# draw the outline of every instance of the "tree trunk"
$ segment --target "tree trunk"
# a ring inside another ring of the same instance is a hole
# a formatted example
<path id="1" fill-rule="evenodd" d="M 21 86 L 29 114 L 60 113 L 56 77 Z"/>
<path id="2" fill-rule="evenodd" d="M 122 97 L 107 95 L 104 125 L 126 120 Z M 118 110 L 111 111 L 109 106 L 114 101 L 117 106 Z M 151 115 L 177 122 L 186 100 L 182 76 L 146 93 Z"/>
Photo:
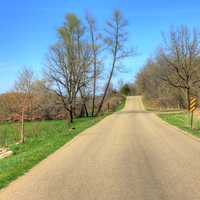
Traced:
<path id="1" fill-rule="evenodd" d="M 97 71 L 96 66 L 96 59 L 95 57 L 94 66 L 94 72 L 93 77 L 94 75 L 93 87 L 93 91 L 92 106 L 92 118 L 94 115 L 95 110 L 95 106 L 96 92 L 96 69 Z"/>
<path id="2" fill-rule="evenodd" d="M 89 115 L 86 104 L 84 103 L 82 103 L 81 108 L 80 115 L 78 116 L 82 117 L 86 117 L 84 116 L 89 117 Z"/>
<path id="3" fill-rule="evenodd" d="M 105 98 L 107 94 L 108 89 L 110 85 L 111 80 L 114 72 L 114 70 L 116 66 L 115 67 L 117 60 L 117 55 L 119 48 L 119 27 L 117 23 L 117 29 L 115 35 L 115 40 L 114 49 L 113 56 L 112 67 L 109 77 L 104 93 L 97 111 L 96 116 L 99 115 L 99 114 L 101 111 Z"/>
<path id="4" fill-rule="evenodd" d="M 86 104 L 84 102 L 84 106 L 86 117 L 90 117 L 89 116 Z"/>
<path id="5" fill-rule="evenodd" d="M 105 98 L 107 94 L 108 89 L 112 78 L 115 66 L 116 60 L 116 55 L 115 55 L 112 66 L 112 69 L 107 83 L 104 93 L 99 106 L 97 111 L 96 116 L 98 116 L 101 111 Z"/>
<path id="6" fill-rule="evenodd" d="M 96 91 L 96 87 L 97 71 L 97 50 L 96 46 L 97 48 L 95 37 L 95 25 L 91 20 L 91 18 L 87 18 L 89 26 L 89 28 L 91 39 L 92 48 L 93 64 L 93 86 L 92 103 L 92 107 L 91 114 L 93 118 L 95 111 L 95 107 Z"/>
<path id="7" fill-rule="evenodd" d="M 84 103 L 83 105 L 82 103 L 80 112 L 79 117 L 84 117 L 85 113 Z"/>
<path id="8" fill-rule="evenodd" d="M 96 80 L 94 80 L 93 87 L 93 92 L 92 105 L 92 118 L 94 115 L 95 109 L 95 105 L 96 91 Z"/>
<path id="9" fill-rule="evenodd" d="M 89 116 L 86 104 L 87 99 L 86 98 L 84 94 L 83 96 L 83 92 L 80 88 L 80 93 L 82 101 L 82 107 L 81 110 L 83 107 L 85 112 L 84 115 L 85 113 L 87 118 Z"/>
<path id="10" fill-rule="evenodd" d="M 74 106 L 70 105 L 69 113 L 70 119 L 70 123 L 73 123 L 73 107 Z"/>
<path id="11" fill-rule="evenodd" d="M 24 143 L 25 142 L 24 131 L 24 108 L 22 109 L 21 122 L 21 136 L 20 143 Z"/>
<path id="12" fill-rule="evenodd" d="M 187 88 L 186 91 L 187 105 L 187 110 L 190 111 L 190 88 Z"/>

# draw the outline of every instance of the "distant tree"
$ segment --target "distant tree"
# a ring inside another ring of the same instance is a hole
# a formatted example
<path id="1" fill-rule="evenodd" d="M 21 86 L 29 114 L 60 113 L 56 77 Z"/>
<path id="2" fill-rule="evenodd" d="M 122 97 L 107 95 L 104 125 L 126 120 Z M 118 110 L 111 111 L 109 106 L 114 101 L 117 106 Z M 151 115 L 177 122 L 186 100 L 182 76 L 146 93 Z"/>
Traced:
<path id="1" fill-rule="evenodd" d="M 60 104 L 59 98 L 54 92 L 49 89 L 49 87 L 48 83 L 44 80 L 36 80 L 33 84 L 33 90 L 32 95 L 33 93 L 34 111 L 34 119 L 54 119 L 60 114 L 59 110 L 62 108 L 63 110 L 62 104 Z"/>
<path id="2" fill-rule="evenodd" d="M 20 93 L 11 91 L 0 95 L 0 106 L 1 108 L 0 113 L 2 120 L 4 120 L 9 119 L 9 118 L 12 114 L 16 114 L 21 116 L 21 101 L 18 100 L 21 100 L 23 95 Z"/>
<path id="3" fill-rule="evenodd" d="M 163 70 L 165 70 L 165 66 L 159 64 L 157 59 L 149 59 L 143 68 L 142 67 L 137 75 L 134 85 L 135 89 L 136 87 L 136 92 L 138 95 L 142 95 L 144 99 L 144 101 L 151 105 L 152 107 L 159 108 L 164 107 L 162 108 L 167 108 L 171 107 L 176 108 L 183 108 L 185 107 L 185 103 L 184 99 L 185 97 L 183 94 L 182 89 L 173 87 L 169 84 L 161 79 L 160 78 L 163 73 Z"/>
<path id="4" fill-rule="evenodd" d="M 132 95 L 131 94 L 131 89 L 129 85 L 130 84 L 124 84 L 120 89 L 120 93 L 126 96 Z"/>

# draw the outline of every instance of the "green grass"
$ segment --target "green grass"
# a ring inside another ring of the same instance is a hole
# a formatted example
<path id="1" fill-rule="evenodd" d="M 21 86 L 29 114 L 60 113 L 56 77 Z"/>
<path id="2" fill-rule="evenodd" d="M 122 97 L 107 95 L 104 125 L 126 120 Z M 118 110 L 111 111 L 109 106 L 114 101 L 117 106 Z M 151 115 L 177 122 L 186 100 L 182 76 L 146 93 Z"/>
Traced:
<path id="1" fill-rule="evenodd" d="M 200 137 L 200 120 L 194 117 L 193 130 L 190 126 L 190 114 L 189 114 L 185 112 L 181 113 L 175 113 L 177 114 L 170 113 L 158 114 L 159 117 L 170 124 L 171 124 L 185 131 L 198 137 Z"/>
<path id="2" fill-rule="evenodd" d="M 126 102 L 126 98 L 124 96 L 124 98 L 121 103 L 122 104 L 120 104 L 115 108 L 114 112 L 118 112 L 122 110 L 124 107 Z"/>
<path id="3" fill-rule="evenodd" d="M 112 113 L 105 113 L 98 117 L 92 118 L 93 117 L 85 118 L 80 118 L 76 119 L 72 125 L 67 124 L 65 121 L 61 120 L 42 121 L 32 122 L 25 122 L 25 136 L 26 140 L 24 144 L 16 144 L 17 141 L 19 141 L 20 123 L 16 123 L 0 122 L 0 147 L 5 145 L 9 147 L 13 152 L 13 156 L 5 159 L 0 159 L 0 189 L 6 186 L 11 182 L 31 169 L 35 165 L 52 153 L 68 142 L 84 130 L 98 122 L 106 116 Z M 125 100 L 119 105 L 118 105 L 115 111 L 119 111 L 123 108 L 125 104 Z"/>
<path id="4" fill-rule="evenodd" d="M 76 119 L 72 126 L 76 129 L 71 129 L 69 125 L 67 125 L 65 121 L 51 121 L 33 122 L 29 122 L 25 124 L 26 129 L 26 133 L 30 133 L 26 137 L 26 143 L 17 145 L 16 144 L 12 145 L 10 143 L 10 149 L 13 151 L 14 155 L 8 158 L 0 160 L 0 188 L 4 187 L 13 180 L 17 178 L 18 176 L 22 175 L 30 169 L 37 163 L 42 160 L 69 141 L 73 138 L 79 133 L 101 120 L 105 116 L 101 116 L 96 118 L 82 118 Z M 13 124 L 4 123 L 0 125 L 0 130 L 7 130 L 8 139 L 8 144 L 15 140 L 10 136 L 14 133 L 9 131 L 15 130 L 11 127 Z M 34 127 L 36 132 L 34 134 L 32 131 L 32 127 Z"/>

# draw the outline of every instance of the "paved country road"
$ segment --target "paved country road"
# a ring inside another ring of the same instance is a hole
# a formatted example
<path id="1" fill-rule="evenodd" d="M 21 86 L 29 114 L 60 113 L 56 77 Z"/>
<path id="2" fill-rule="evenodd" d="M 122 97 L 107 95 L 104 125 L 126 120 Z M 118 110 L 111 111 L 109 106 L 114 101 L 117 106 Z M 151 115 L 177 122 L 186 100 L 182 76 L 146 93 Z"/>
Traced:
<path id="1" fill-rule="evenodd" d="M 28 173 L 15 181 L 6 188 L 0 191 L 0 200 L 200 200 L 200 142 L 189 137 L 181 133 L 181 131 L 169 126 L 152 113 L 145 113 L 140 97 L 129 97 L 124 110 L 114 114 L 106 118 L 96 125 L 84 132 L 62 148 L 35 167 Z"/>

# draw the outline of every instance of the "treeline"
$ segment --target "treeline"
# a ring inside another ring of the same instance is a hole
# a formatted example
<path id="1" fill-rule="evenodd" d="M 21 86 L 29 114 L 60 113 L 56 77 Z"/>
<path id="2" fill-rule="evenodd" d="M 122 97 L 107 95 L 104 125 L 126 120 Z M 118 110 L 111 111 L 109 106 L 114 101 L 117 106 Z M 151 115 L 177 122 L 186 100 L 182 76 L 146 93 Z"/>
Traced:
<path id="1" fill-rule="evenodd" d="M 31 70 L 25 69 L 20 74 L 24 76 L 23 79 L 18 80 L 14 89 L 4 94 L 0 95 L 0 108 L 1 106 L 0 115 L 0 121 L 21 121 L 22 116 L 26 121 L 37 120 L 63 119 L 66 119 L 62 106 L 57 95 L 46 87 L 46 82 L 43 80 L 34 80 L 28 79 L 31 77 L 26 77 L 29 73 L 29 75 L 33 73 Z M 22 115 L 23 112 L 23 117 Z"/>
<path id="2" fill-rule="evenodd" d="M 137 93 L 143 95 L 145 101 L 149 103 L 154 107 L 167 108 L 184 108 L 189 109 L 190 103 L 190 97 L 199 97 L 200 95 L 199 86 L 200 88 L 200 31 L 197 29 L 190 30 L 187 26 L 182 26 L 175 29 L 171 29 L 168 34 L 163 34 L 163 43 L 156 52 L 156 55 L 152 58 L 149 59 L 137 75 L 135 83 L 135 87 L 137 88 Z"/>
<path id="3" fill-rule="evenodd" d="M 17 81 L 16 80 L 15 86 L 12 90 L 6 93 L 0 95 L 0 121 L 21 121 L 23 116 L 24 121 L 44 120 L 63 119 L 69 121 L 69 117 L 63 106 L 60 97 L 53 91 L 45 80 L 39 80 L 34 78 L 34 74 L 32 70 L 25 68 L 21 72 Z M 108 112 L 108 103 L 109 105 L 109 111 L 114 111 L 115 109 L 124 99 L 120 92 L 114 89 L 111 84 L 106 97 L 103 108 L 102 107 L 102 112 Z M 82 107 L 83 103 L 83 100 L 79 95 L 74 103 L 73 117 L 85 117 L 86 115 Z M 87 102 L 85 102 L 89 114 L 91 117 L 92 109 L 92 96 L 87 96 Z M 96 96 L 95 107 L 97 107 L 101 99 L 101 96 Z"/>

